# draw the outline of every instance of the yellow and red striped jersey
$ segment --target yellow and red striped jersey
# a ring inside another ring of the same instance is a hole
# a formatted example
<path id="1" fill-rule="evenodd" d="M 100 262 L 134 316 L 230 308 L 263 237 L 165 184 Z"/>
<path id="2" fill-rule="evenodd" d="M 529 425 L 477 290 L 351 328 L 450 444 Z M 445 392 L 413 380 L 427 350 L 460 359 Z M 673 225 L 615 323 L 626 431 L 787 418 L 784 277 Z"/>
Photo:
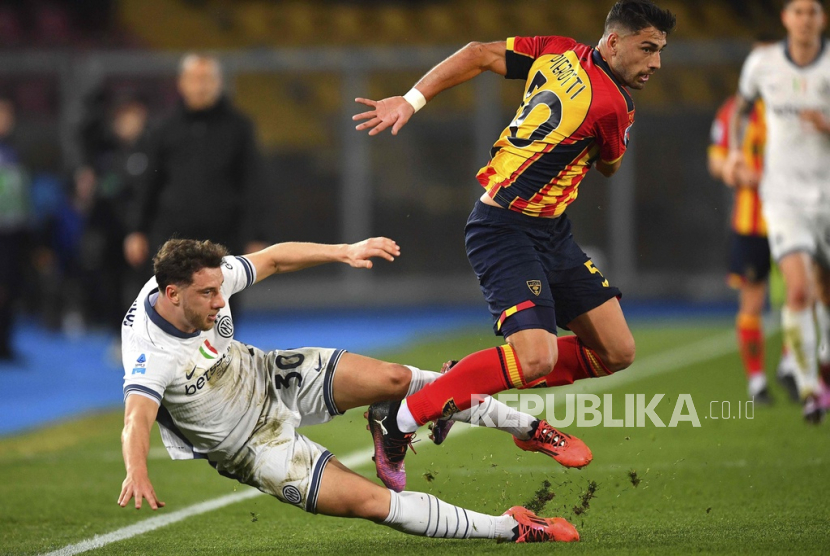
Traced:
<path id="1" fill-rule="evenodd" d="M 526 80 L 524 98 L 513 120 L 502 133 L 492 149 L 490 162 L 478 172 L 477 178 L 490 197 L 503 207 L 532 216 L 553 217 L 560 215 L 577 196 L 579 184 L 596 159 L 612 164 L 623 156 L 634 119 L 634 105 L 628 91 L 613 75 L 607 63 L 596 49 L 566 37 L 543 36 L 539 37 L 516 37 L 507 39 L 506 78 Z"/>
<path id="2" fill-rule="evenodd" d="M 757 187 L 736 187 L 731 222 L 732 229 L 737 233 L 742 235 L 763 236 L 767 235 L 766 224 L 762 215 L 761 202 Z M 753 107 L 747 127 L 742 150 L 750 167 L 760 173 L 763 169 L 763 159 L 766 137 L 766 130 L 763 101 L 758 100 Z M 709 152 L 710 157 L 725 159 L 730 149 L 729 138 L 729 125 L 736 106 L 736 97 L 729 97 L 719 109 L 713 122 Z"/>

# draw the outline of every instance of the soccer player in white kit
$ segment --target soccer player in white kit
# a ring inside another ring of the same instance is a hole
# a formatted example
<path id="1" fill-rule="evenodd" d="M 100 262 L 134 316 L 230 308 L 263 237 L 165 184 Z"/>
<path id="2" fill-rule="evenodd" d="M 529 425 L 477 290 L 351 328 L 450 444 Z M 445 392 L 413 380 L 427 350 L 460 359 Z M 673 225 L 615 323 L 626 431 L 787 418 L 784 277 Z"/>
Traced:
<path id="1" fill-rule="evenodd" d="M 759 185 L 768 229 L 771 253 L 781 268 L 786 288 L 786 301 L 781 315 L 785 342 L 793 354 L 797 369 L 796 380 L 803 403 L 805 420 L 816 423 L 822 421 L 824 410 L 818 399 L 822 392 L 818 372 L 815 306 L 822 337 L 830 333 L 830 318 L 827 307 L 830 297 L 830 55 L 822 34 L 826 26 L 826 16 L 821 0 L 786 0 L 782 13 L 782 21 L 787 31 L 787 41 L 754 50 L 744 63 L 739 86 L 739 106 L 732 126 L 736 141 L 731 145 L 740 145 L 747 116 L 752 101 L 759 97 L 765 102 L 768 131 L 764 172 Z M 745 163 L 739 149 L 735 147 L 728 158 L 724 178 L 733 180 Z"/>
<path id="2" fill-rule="evenodd" d="M 205 459 L 222 474 L 312 513 L 368 519 L 410 534 L 446 538 L 489 538 L 519 542 L 579 540 L 577 530 L 563 518 L 541 518 L 519 505 L 496 517 L 453 506 L 427 493 L 391 491 L 349 470 L 323 447 L 295 431 L 301 426 L 324 423 L 349 409 L 388 399 L 401 399 L 439 377 L 437 373 L 372 359 L 336 349 L 306 348 L 266 352 L 234 340 L 234 326 L 227 298 L 274 273 L 290 272 L 329 262 L 343 262 L 358 268 L 372 268 L 372 257 L 391 261 L 401 253 L 396 243 L 386 238 L 373 238 L 350 245 L 282 243 L 243 257 L 231 257 L 223 246 L 206 241 L 176 239 L 165 242 L 154 259 L 154 277 L 144 286 L 122 322 L 125 410 L 122 449 L 127 474 L 117 503 L 124 508 L 133 497 L 138 510 L 144 498 L 154 510 L 165 505 L 155 494 L 146 466 L 152 423 L 158 421 L 164 444 L 173 459 Z M 535 417 L 519 413 L 490 398 L 481 408 L 508 418 L 496 427 L 516 435 L 529 434 Z"/>

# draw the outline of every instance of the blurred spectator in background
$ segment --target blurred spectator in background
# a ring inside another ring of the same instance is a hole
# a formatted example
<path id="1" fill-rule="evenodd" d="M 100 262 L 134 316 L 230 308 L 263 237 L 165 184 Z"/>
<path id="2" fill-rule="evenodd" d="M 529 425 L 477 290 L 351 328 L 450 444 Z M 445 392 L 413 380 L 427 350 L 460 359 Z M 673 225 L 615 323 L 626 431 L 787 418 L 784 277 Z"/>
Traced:
<path id="1" fill-rule="evenodd" d="M 14 354 L 11 344 L 11 336 L 15 304 L 20 294 L 29 219 L 29 179 L 20 162 L 17 151 L 12 143 L 12 134 L 15 124 L 15 107 L 10 99 L 0 96 L 0 361 L 14 359 Z"/>
<path id="2" fill-rule="evenodd" d="M 124 287 L 130 270 L 122 255 L 128 208 L 134 196 L 137 181 L 146 170 L 148 157 L 143 139 L 147 118 L 147 108 L 141 100 L 132 96 L 118 98 L 113 103 L 103 91 L 96 91 L 87 101 L 87 114 L 78 134 L 83 150 L 83 163 L 73 174 L 56 202 L 51 202 L 41 217 L 39 245 L 35 258 L 42 297 L 47 301 L 43 308 L 47 325 L 77 335 L 90 326 L 108 329 L 117 335 L 121 318 L 129 305 L 130 300 L 123 297 Z"/>
<path id="3" fill-rule="evenodd" d="M 183 101 L 176 110 L 149 138 L 149 165 L 129 217 L 130 233 L 124 243 L 124 255 L 129 264 L 137 268 L 147 264 L 149 252 L 155 252 L 164 241 L 172 237 L 206 239 L 228 246 L 231 250 L 249 252 L 260 249 L 254 219 L 246 216 L 252 205 L 252 197 L 261 185 L 261 161 L 255 140 L 253 126 L 249 119 L 235 109 L 223 93 L 223 85 L 220 65 L 214 57 L 190 53 L 183 58 L 180 65 L 178 87 Z M 218 214 L 214 211 L 217 201 L 224 209 Z"/>
<path id="4" fill-rule="evenodd" d="M 128 265 L 121 254 L 128 227 L 128 214 L 146 177 L 148 165 L 148 149 L 147 133 L 148 109 L 143 99 L 136 95 L 122 95 L 111 101 L 105 94 L 97 93 L 92 96 L 88 109 L 88 116 L 82 127 L 81 136 L 85 163 L 92 172 L 96 181 L 95 196 L 100 207 L 107 216 L 101 220 L 102 210 L 96 211 L 96 219 L 89 231 L 97 230 L 106 240 L 97 242 L 100 252 L 108 254 L 104 262 L 111 277 L 109 284 L 111 299 L 107 299 L 107 306 L 112 307 L 108 322 L 117 334 L 120 318 L 131 302 L 124 294 L 126 282 L 140 284 L 146 280 L 146 276 L 139 275 Z M 100 261 L 100 254 L 92 258 Z"/>

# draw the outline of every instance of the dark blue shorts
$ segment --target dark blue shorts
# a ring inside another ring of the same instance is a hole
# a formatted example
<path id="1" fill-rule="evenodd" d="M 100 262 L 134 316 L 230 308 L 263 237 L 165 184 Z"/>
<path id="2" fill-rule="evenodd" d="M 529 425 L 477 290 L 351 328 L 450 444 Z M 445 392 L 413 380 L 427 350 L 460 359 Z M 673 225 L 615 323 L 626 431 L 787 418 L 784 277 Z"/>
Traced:
<path id="1" fill-rule="evenodd" d="M 730 285 L 736 288 L 745 283 L 761 283 L 767 280 L 771 269 L 771 258 L 769 244 L 767 237 L 743 235 L 732 232 L 730 240 L 729 273 L 728 281 Z"/>
<path id="2" fill-rule="evenodd" d="M 494 329 L 497 335 L 507 336 L 524 329 L 543 329 L 555 334 L 557 326 L 567 330 L 567 324 L 579 316 L 601 305 L 611 298 L 621 296 L 620 291 L 608 282 L 573 239 L 569 218 L 564 214 L 554 219 L 538 218 L 484 204 L 477 201 L 466 225 L 466 246 L 468 258 L 479 280 L 480 286 L 494 318 Z"/>

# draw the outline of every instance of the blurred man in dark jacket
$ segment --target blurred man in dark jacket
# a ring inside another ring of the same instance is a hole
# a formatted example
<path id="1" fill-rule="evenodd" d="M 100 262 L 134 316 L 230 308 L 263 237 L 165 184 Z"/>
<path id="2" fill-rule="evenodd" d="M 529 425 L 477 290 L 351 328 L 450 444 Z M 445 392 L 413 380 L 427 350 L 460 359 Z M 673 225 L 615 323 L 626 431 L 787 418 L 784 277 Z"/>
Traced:
<path id="1" fill-rule="evenodd" d="M 189 54 L 183 58 L 180 67 L 178 86 L 183 101 L 175 112 L 151 136 L 148 150 L 149 162 L 145 180 L 129 218 L 130 233 L 124 241 L 125 257 L 132 266 L 139 267 L 146 263 L 149 254 L 171 237 L 211 240 L 225 245 L 234 250 L 249 250 L 257 238 L 253 219 L 247 216 L 254 203 L 252 197 L 260 186 L 261 162 L 254 136 L 253 126 L 249 119 L 237 111 L 223 94 L 221 70 L 218 61 L 209 55 Z M 221 212 L 215 210 L 217 204 L 222 207 Z"/>
<path id="2" fill-rule="evenodd" d="M 12 136 L 15 125 L 15 106 L 9 98 L 0 95 L 0 362 L 14 358 L 11 341 L 15 304 L 20 294 L 23 270 L 24 252 L 30 215 L 29 206 L 29 178 L 20 161 L 17 150 L 13 145 Z"/>

